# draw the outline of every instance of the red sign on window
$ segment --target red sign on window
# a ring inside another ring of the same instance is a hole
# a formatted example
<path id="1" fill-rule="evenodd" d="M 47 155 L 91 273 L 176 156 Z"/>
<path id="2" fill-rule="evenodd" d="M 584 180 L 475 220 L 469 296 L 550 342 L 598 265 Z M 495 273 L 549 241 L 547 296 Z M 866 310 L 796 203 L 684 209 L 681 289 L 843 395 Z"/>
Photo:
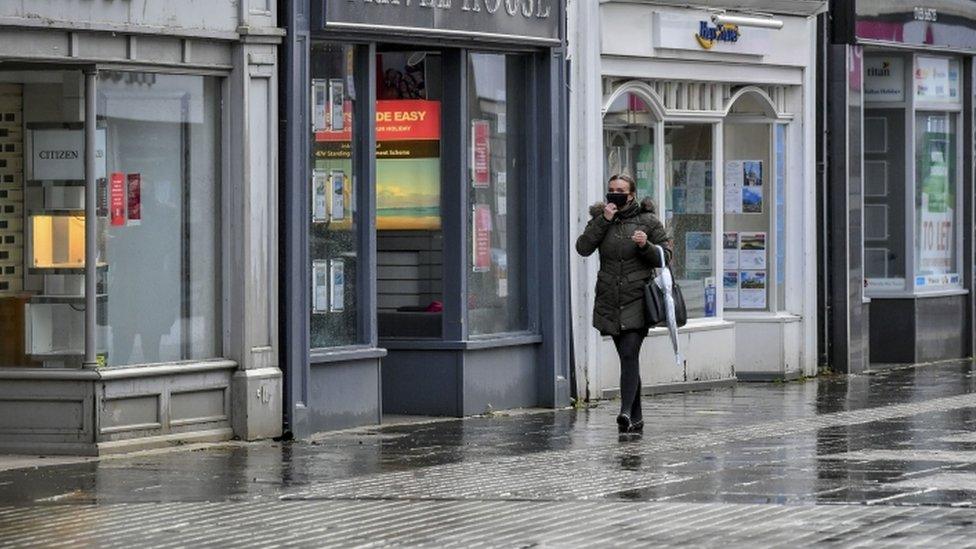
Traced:
<path id="1" fill-rule="evenodd" d="M 492 223 L 490 206 L 485 204 L 477 204 L 473 206 L 473 272 L 489 272 L 491 265 L 491 241 Z"/>
<path id="2" fill-rule="evenodd" d="M 110 178 L 110 204 L 111 226 L 124 226 L 126 223 L 126 183 L 124 174 L 120 172 L 112 172 Z"/>
<path id="3" fill-rule="evenodd" d="M 490 184 L 490 123 L 486 120 L 472 120 L 472 160 L 473 186 L 476 188 L 488 188 Z"/>

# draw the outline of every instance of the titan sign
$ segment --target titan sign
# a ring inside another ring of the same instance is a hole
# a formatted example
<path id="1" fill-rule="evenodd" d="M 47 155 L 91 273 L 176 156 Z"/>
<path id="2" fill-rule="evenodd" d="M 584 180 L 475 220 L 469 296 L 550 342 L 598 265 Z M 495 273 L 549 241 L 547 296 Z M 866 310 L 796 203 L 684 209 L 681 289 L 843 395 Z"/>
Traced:
<path id="1" fill-rule="evenodd" d="M 325 0 L 323 28 L 327 29 L 376 31 L 480 38 L 489 40 L 543 42 L 559 42 L 560 0 Z"/>

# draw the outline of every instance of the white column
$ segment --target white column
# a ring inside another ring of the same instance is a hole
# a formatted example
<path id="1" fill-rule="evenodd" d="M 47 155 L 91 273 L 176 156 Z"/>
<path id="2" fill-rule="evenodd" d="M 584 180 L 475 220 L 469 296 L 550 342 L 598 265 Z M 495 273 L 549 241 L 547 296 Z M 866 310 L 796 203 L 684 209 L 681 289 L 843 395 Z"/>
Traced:
<path id="1" fill-rule="evenodd" d="M 571 59 L 570 152 L 570 234 L 572 246 L 590 218 L 588 211 L 590 205 L 601 198 L 603 185 L 602 103 L 600 2 L 577 0 L 569 4 L 568 39 Z M 578 394 L 599 397 L 599 335 L 592 327 L 592 309 L 597 263 L 595 257 L 584 260 L 577 255 L 574 248 L 571 252 L 571 287 L 573 331 Z"/>

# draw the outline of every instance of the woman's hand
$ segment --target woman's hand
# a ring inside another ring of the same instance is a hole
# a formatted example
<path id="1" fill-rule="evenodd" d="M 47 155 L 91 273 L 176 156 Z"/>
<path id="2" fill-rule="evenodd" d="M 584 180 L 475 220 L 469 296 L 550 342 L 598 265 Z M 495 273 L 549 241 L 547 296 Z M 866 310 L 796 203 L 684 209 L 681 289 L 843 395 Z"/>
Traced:
<path id="1" fill-rule="evenodd" d="M 618 210 L 617 206 L 612 203 L 608 203 L 604 208 L 603 216 L 607 221 L 611 221 L 614 217 Z"/>
<path id="2" fill-rule="evenodd" d="M 633 234 L 631 238 L 635 243 L 638 247 L 643 248 L 647 245 L 648 238 L 646 233 L 640 230 L 636 230 Z"/>

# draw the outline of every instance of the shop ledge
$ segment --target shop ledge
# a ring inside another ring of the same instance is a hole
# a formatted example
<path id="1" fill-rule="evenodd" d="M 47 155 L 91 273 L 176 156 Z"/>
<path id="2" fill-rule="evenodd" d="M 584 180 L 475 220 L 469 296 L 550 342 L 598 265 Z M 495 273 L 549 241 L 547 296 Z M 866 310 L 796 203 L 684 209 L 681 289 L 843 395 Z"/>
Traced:
<path id="1" fill-rule="evenodd" d="M 85 266 L 51 265 L 49 266 L 33 266 L 28 268 L 28 274 L 33 275 L 43 275 L 48 274 L 52 275 L 67 274 L 85 274 Z M 95 266 L 97 270 L 103 271 L 108 269 L 108 263 L 100 263 Z"/>
<path id="2" fill-rule="evenodd" d="M 505 347 L 511 347 L 540 344 L 544 340 L 540 334 L 527 332 L 521 333 L 498 334 L 490 336 L 472 337 L 467 340 L 451 341 L 427 339 L 384 339 L 380 341 L 380 345 L 386 348 L 396 350 L 476 350 Z"/>
<path id="3" fill-rule="evenodd" d="M 385 357 L 387 353 L 386 349 L 377 347 L 367 346 L 351 346 L 347 347 L 316 349 L 312 349 L 309 354 L 309 363 L 312 365 L 323 365 L 333 363 L 348 361 L 379 359 Z"/>

